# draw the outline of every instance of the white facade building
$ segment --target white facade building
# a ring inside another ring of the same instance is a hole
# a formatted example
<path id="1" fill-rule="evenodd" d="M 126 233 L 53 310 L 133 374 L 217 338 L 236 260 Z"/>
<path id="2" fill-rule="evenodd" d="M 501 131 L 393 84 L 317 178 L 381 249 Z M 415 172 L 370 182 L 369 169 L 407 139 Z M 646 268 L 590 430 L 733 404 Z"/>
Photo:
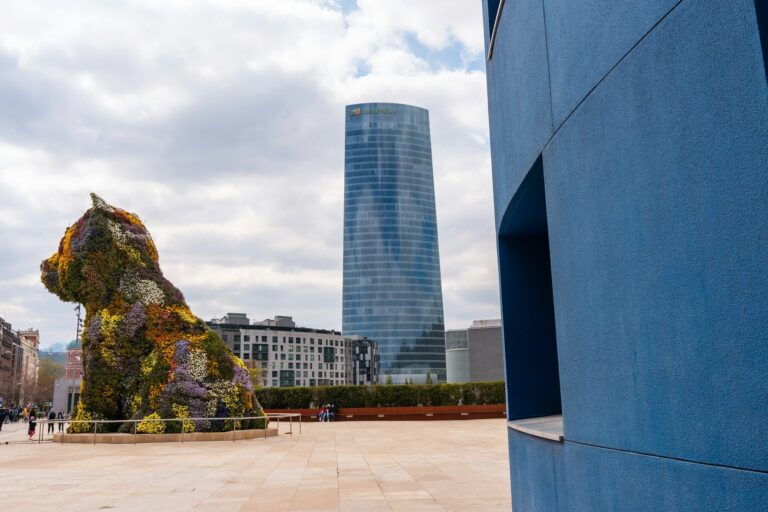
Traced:
<path id="1" fill-rule="evenodd" d="M 329 386 L 378 382 L 378 366 L 362 363 L 363 368 L 372 368 L 370 375 L 364 381 L 359 377 L 361 365 L 357 356 L 361 344 L 373 345 L 369 352 L 377 352 L 374 343 L 364 338 L 347 338 L 337 331 L 297 327 L 291 317 L 281 316 L 251 324 L 243 313 L 230 313 L 222 318 L 208 322 L 208 326 L 221 336 L 226 345 L 249 366 L 261 369 L 262 385 L 266 387 L 307 386 Z"/>

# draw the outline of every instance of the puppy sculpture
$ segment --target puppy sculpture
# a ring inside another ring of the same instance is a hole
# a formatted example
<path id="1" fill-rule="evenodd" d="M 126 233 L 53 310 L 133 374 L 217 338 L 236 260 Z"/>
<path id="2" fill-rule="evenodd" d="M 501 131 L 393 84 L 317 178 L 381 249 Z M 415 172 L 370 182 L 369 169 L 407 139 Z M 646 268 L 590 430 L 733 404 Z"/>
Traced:
<path id="1" fill-rule="evenodd" d="M 86 310 L 85 325 L 82 337 L 84 364 L 80 399 L 74 419 L 88 421 L 95 419 L 195 418 L 251 416 L 264 416 L 263 412 L 255 397 L 248 371 L 241 360 L 233 355 L 218 336 L 190 311 L 181 292 L 163 276 L 158 259 L 158 252 L 148 231 L 136 215 L 110 205 L 91 193 L 92 206 L 78 221 L 67 229 L 57 251 L 41 264 L 41 279 L 47 289 L 64 301 L 83 304 Z M 168 428 L 203 431 L 232 427 L 232 421 L 182 421 L 167 423 Z M 165 431 L 165 424 L 147 419 L 138 426 L 153 432 Z M 264 425 L 265 421 L 258 420 L 236 425 L 240 429 Z M 92 428 L 88 423 L 73 423 L 71 430 L 75 432 Z M 126 432 L 132 425 L 126 422 L 121 428 Z"/>

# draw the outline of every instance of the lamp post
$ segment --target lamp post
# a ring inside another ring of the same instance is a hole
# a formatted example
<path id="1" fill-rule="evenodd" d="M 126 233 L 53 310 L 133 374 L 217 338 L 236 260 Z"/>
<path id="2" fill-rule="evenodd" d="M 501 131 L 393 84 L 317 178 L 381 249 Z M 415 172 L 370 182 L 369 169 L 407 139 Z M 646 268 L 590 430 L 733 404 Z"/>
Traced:
<path id="1" fill-rule="evenodd" d="M 67 392 L 67 414 L 70 414 L 73 410 L 75 406 L 75 376 L 74 371 L 70 374 L 70 380 Z M 83 322 L 81 318 L 81 305 L 79 304 L 73 309 L 76 313 L 76 335 L 75 342 L 82 350 L 82 345 L 80 342 L 80 335 Z M 81 356 L 76 354 L 75 357 L 79 367 L 82 363 Z"/>

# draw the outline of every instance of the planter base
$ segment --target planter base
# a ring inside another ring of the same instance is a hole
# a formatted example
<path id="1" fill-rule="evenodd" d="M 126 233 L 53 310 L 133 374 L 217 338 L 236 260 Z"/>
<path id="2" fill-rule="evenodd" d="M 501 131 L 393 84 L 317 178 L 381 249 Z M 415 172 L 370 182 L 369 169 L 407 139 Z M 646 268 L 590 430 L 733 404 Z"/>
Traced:
<path id="1" fill-rule="evenodd" d="M 178 433 L 172 434 L 139 434 L 135 435 L 122 433 L 99 433 L 95 434 L 87 433 L 76 434 L 62 433 L 54 433 L 53 438 L 55 443 L 107 444 L 126 444 L 171 442 L 178 443 L 183 442 L 216 441 L 230 441 L 274 437 L 278 435 L 276 428 L 267 428 L 266 431 L 262 429 L 243 430 L 224 432 L 196 432 L 182 434 Z"/>

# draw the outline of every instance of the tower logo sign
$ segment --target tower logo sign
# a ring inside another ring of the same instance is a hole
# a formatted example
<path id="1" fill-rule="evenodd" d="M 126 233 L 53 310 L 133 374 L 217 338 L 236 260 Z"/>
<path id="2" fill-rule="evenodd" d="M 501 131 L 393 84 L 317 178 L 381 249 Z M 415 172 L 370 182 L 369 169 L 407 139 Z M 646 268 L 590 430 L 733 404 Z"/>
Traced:
<path id="1" fill-rule="evenodd" d="M 382 115 L 395 115 L 396 111 L 392 109 L 388 108 L 369 108 L 355 107 L 350 110 L 350 116 L 355 117 L 363 115 L 377 114 Z"/>

